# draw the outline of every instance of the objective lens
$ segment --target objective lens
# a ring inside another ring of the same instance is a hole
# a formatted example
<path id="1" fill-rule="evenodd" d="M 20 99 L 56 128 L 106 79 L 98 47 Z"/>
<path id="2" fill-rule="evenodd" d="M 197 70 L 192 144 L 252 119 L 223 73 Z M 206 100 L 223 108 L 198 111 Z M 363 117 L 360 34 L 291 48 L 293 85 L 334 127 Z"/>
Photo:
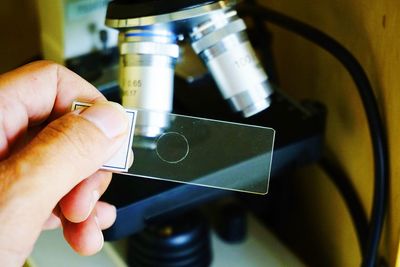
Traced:
<path id="1" fill-rule="evenodd" d="M 222 10 L 218 12 L 214 12 L 204 21 L 192 28 L 190 35 L 193 49 L 202 59 L 213 76 L 223 96 L 230 104 L 234 111 L 241 111 L 244 117 L 249 117 L 265 109 L 270 106 L 270 101 L 269 97 L 272 93 L 271 85 L 268 82 L 268 78 L 261 66 L 245 32 L 246 27 L 244 21 L 237 16 L 237 12 L 233 10 Z"/>
<path id="2" fill-rule="evenodd" d="M 130 108 L 136 108 L 162 112 L 149 113 L 149 116 L 137 118 L 136 134 L 147 137 L 155 137 L 162 133 L 164 128 L 168 127 L 168 121 L 162 113 L 172 111 L 173 84 L 174 70 L 179 53 L 176 37 L 173 33 L 168 31 L 149 28 L 138 28 L 125 31 L 120 39 L 120 82 L 122 102 L 123 106 Z"/>

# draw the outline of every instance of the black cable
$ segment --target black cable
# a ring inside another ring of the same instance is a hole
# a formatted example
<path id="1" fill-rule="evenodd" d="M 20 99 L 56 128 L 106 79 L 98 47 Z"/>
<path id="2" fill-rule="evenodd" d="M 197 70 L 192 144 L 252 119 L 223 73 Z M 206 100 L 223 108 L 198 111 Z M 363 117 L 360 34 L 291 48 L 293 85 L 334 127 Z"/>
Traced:
<path id="1" fill-rule="evenodd" d="M 341 167 L 324 157 L 323 156 L 319 162 L 319 165 L 325 172 L 334 184 L 344 199 L 346 205 L 348 209 L 356 231 L 359 244 L 362 255 L 366 248 L 366 239 L 368 232 L 368 219 L 361 202 L 354 188 L 346 174 Z"/>
<path id="2" fill-rule="evenodd" d="M 361 65 L 357 60 L 348 50 L 335 40 L 329 36 L 315 28 L 306 24 L 259 5 L 245 5 L 245 3 L 238 7 L 241 12 L 257 16 L 262 16 L 265 20 L 298 34 L 323 48 L 340 61 L 350 74 L 357 87 L 360 96 L 366 113 L 373 148 L 374 164 L 374 188 L 371 218 L 368 229 L 368 234 L 362 261 L 362 267 L 373 267 L 376 261 L 379 243 L 381 237 L 386 209 L 387 202 L 388 178 L 389 173 L 388 168 L 388 154 L 386 136 L 382 120 L 380 116 L 378 106 L 371 86 L 367 76 Z"/>
<path id="3" fill-rule="evenodd" d="M 257 35 L 257 39 L 253 40 L 252 44 L 255 45 L 255 41 L 257 42 L 258 46 L 263 48 L 260 50 L 261 62 L 262 66 L 266 72 L 268 76 L 268 80 L 275 86 L 279 86 L 278 75 L 276 70 L 276 66 L 272 50 L 272 34 L 267 27 L 262 17 L 253 16 L 252 19 L 254 24 L 252 28 Z M 256 4 L 256 0 L 247 0 L 248 5 Z"/>

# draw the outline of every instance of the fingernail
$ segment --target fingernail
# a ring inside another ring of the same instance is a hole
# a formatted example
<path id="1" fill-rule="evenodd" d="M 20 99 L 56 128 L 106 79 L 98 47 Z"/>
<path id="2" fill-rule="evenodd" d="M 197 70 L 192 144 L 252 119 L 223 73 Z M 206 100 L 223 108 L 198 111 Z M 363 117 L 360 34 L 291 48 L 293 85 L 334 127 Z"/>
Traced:
<path id="1" fill-rule="evenodd" d="M 92 213 L 95 206 L 100 197 L 100 195 L 98 191 L 96 190 L 95 189 L 92 193 L 90 201 L 89 207 L 85 216 L 82 220 L 86 220 L 90 215 Z"/>
<path id="2" fill-rule="evenodd" d="M 111 204 L 110 205 L 114 210 L 114 214 L 116 215 L 117 210 L 116 206 L 115 206 Z"/>
<path id="3" fill-rule="evenodd" d="M 99 221 L 97 215 L 95 215 L 94 218 L 96 225 L 99 230 L 101 230 Z"/>
<path id="4" fill-rule="evenodd" d="M 99 248 L 98 246 L 98 250 L 99 252 L 102 248 L 104 244 L 104 238 L 102 234 L 100 225 L 97 215 L 95 215 L 94 218 L 96 225 L 99 231 L 100 243 Z"/>
<path id="5" fill-rule="evenodd" d="M 123 107 L 117 103 L 106 101 L 102 101 L 100 102 L 96 102 L 79 114 L 96 125 L 108 138 L 113 138 L 118 136 L 122 134 L 127 131 L 128 125 L 128 118 Z"/>
<path id="6" fill-rule="evenodd" d="M 130 150 L 128 156 L 128 164 L 129 168 L 131 167 L 134 161 L 134 154 L 132 150 Z"/>

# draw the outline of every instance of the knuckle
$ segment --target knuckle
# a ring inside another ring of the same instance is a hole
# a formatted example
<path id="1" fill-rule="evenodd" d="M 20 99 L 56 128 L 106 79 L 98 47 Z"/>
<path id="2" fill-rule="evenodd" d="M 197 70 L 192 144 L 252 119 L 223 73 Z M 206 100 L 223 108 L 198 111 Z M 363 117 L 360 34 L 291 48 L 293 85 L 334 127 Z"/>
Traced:
<path id="1" fill-rule="evenodd" d="M 38 60 L 40 61 L 36 61 L 32 64 L 38 65 L 37 66 L 42 68 L 44 67 L 53 68 L 57 68 L 61 66 L 61 65 L 58 64 L 53 61 L 49 60 Z"/>
<path id="2" fill-rule="evenodd" d="M 3 198 L 5 198 L 7 191 L 7 190 L 10 186 L 12 179 L 11 181 L 11 176 L 9 175 L 7 165 L 6 167 L 3 161 L 0 165 L 0 203 L 4 202 L 3 201 Z"/>
<path id="3" fill-rule="evenodd" d="M 54 76 L 58 82 L 63 73 L 68 69 L 66 67 L 59 64 L 50 60 L 40 60 L 32 63 L 33 66 L 31 67 L 44 70 L 43 69 L 47 70 L 51 73 L 54 73 Z"/>

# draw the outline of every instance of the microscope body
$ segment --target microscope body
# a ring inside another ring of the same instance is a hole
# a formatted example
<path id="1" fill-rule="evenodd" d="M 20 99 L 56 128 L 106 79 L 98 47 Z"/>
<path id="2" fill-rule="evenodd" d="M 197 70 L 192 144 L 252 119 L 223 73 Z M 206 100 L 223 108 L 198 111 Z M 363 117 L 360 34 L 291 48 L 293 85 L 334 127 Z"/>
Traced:
<path id="1" fill-rule="evenodd" d="M 208 69 L 217 85 L 222 96 L 229 104 L 235 112 L 239 112 L 245 117 L 250 117 L 269 107 L 271 103 L 270 97 L 273 92 L 267 76 L 260 63 L 249 41 L 244 21 L 238 17 L 237 13 L 234 9 L 235 1 L 226 0 L 222 1 L 165 1 L 161 0 L 151 1 L 134 1 L 116 0 L 109 3 L 106 18 L 106 25 L 119 30 L 119 44 L 120 58 L 119 79 L 122 103 L 125 107 L 164 112 L 171 112 L 173 105 L 174 69 L 181 56 L 179 45 L 187 40 L 194 51 L 201 59 Z M 144 117 L 139 120 L 136 134 L 148 137 L 154 137 L 162 133 L 164 129 L 168 127 L 168 121 L 160 115 Z"/>
<path id="2" fill-rule="evenodd" d="M 235 10 L 236 1 L 230 0 L 117 0 L 81 1 L 39 0 L 43 16 L 48 16 L 49 5 L 59 6 L 65 20 L 66 27 L 58 31 L 70 29 L 69 23 L 81 31 L 77 34 L 64 33 L 65 44 L 74 44 L 75 48 L 86 49 L 78 53 L 59 56 L 66 65 L 91 82 L 110 100 L 119 101 L 126 107 L 153 111 L 138 120 L 134 139 L 159 137 L 172 122 L 163 114 L 174 113 L 246 124 L 273 127 L 279 133 L 275 140 L 273 164 L 271 170 L 271 178 L 280 176 L 291 167 L 312 162 L 318 159 L 322 144 L 325 119 L 323 112 L 314 106 L 310 108 L 291 101 L 278 91 L 273 92 L 267 76 L 260 63 L 246 33 L 246 26 Z M 164 222 L 166 218 L 173 219 L 202 205 L 214 206 L 216 201 L 234 196 L 243 201 L 243 195 L 223 190 L 186 184 L 170 183 L 158 180 L 114 174 L 114 178 L 102 199 L 117 206 L 117 219 L 113 226 L 104 232 L 105 240 L 119 240 L 139 233 L 156 223 Z M 105 15 L 108 28 L 108 48 L 116 51 L 115 59 L 106 69 L 101 60 L 99 64 L 90 63 L 81 64 L 84 58 L 95 50 L 107 55 L 97 30 L 103 30 Z M 182 61 L 192 62 L 187 50 L 208 69 L 209 73 L 193 81 L 183 80 L 177 70 Z M 79 71 L 84 64 L 90 70 L 102 66 L 103 74 L 111 79 L 91 79 L 92 75 L 85 76 Z M 249 210 L 272 206 L 266 199 L 249 195 Z M 68 15 L 75 10 L 88 11 L 89 3 L 94 5 L 93 17 L 84 15 L 74 16 Z M 96 45 L 80 46 L 79 41 L 82 36 L 96 40 Z M 87 32 L 94 20 L 98 26 L 94 34 Z M 46 58 L 55 60 L 51 53 L 46 53 Z M 243 164 L 242 167 L 251 172 L 251 168 Z M 69 3 L 73 3 L 76 8 L 70 8 Z M 47 27 L 55 24 L 48 22 Z"/>

